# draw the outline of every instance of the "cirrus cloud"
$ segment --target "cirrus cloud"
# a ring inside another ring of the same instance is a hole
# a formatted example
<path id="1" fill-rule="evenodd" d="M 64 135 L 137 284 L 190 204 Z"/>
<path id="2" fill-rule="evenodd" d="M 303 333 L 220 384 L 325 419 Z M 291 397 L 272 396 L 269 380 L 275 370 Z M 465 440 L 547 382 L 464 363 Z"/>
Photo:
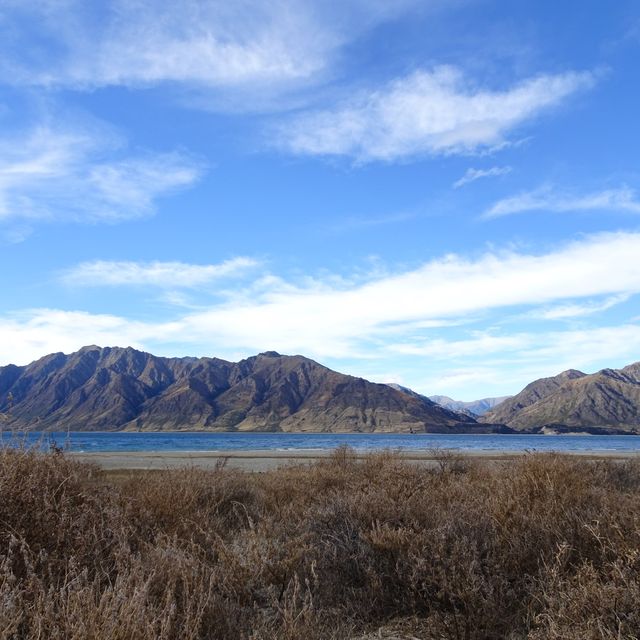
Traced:
<path id="1" fill-rule="evenodd" d="M 234 91 L 252 95 L 251 108 L 264 101 L 267 94 L 283 94 L 288 88 L 316 83 L 327 75 L 343 47 L 368 29 L 424 4 L 414 0 L 398 0 L 394 2 L 346 0 L 340 3 L 327 3 L 304 0 L 238 0 L 232 3 L 221 0 L 183 0 L 180 4 L 150 0 L 104 0 L 87 4 L 79 0 L 66 0 L 62 2 L 0 2 L 0 70 L 6 82 L 18 85 L 82 90 L 118 86 L 142 88 L 163 84 L 201 92 L 223 92 L 226 101 Z M 247 100 L 235 100 L 234 108 L 247 109 Z M 441 0 L 430 0 L 430 5 L 439 5 Z"/>
<path id="2" fill-rule="evenodd" d="M 467 154 L 506 144 L 507 134 L 544 111 L 559 105 L 571 95 L 594 84 L 596 76 L 588 72 L 535 76 L 502 90 L 493 90 L 479 87 L 470 82 L 459 69 L 449 66 L 442 66 L 429 70 L 422 70 L 394 81 L 382 89 L 363 93 L 337 108 L 302 114 L 276 131 L 276 142 L 287 151 L 303 155 L 346 156 L 361 162 L 398 160 L 418 155 Z"/>
<path id="3" fill-rule="evenodd" d="M 181 262 L 168 262 L 156 261 L 146 262 L 98 260 L 79 264 L 63 273 L 61 279 L 65 284 L 73 286 L 152 286 L 162 288 L 191 288 L 205 285 L 213 281 L 238 275 L 259 264 L 257 260 L 246 257 L 236 257 L 217 264 L 200 265 Z"/>
<path id="4" fill-rule="evenodd" d="M 0 222 L 59 220 L 79 222 L 117 222 L 152 214 L 155 210 L 156 200 L 178 189 L 190 186 L 199 180 L 205 170 L 202 160 L 181 151 L 164 152 L 130 151 L 122 137 L 102 123 L 92 122 L 83 126 L 77 125 L 52 124 L 50 117 L 41 123 L 0 138 Z"/>
<path id="5" fill-rule="evenodd" d="M 488 169 L 481 169 L 469 168 L 461 178 L 454 182 L 452 186 L 456 189 L 482 178 L 502 176 L 508 174 L 512 171 L 512 167 L 508 166 L 501 167 L 495 166 Z"/>
<path id="6" fill-rule="evenodd" d="M 482 215 L 482 219 L 491 219 L 531 211 L 543 211 L 561 213 L 576 211 L 613 211 L 636 214 L 640 213 L 640 199 L 636 191 L 625 185 L 619 188 L 597 191 L 584 194 L 564 193 L 545 187 L 532 191 L 525 192 L 500 200 L 494 204 Z"/>

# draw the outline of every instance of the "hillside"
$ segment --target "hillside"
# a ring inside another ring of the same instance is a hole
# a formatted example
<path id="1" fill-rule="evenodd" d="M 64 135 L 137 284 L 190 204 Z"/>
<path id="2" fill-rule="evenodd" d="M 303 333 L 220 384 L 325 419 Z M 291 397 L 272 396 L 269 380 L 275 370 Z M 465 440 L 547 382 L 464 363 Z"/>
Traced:
<path id="1" fill-rule="evenodd" d="M 267 352 L 235 363 L 215 358 L 162 358 L 130 348 L 104 348 L 89 346 L 69 355 L 59 353 L 48 355 L 24 367 L 10 365 L 0 368 L 0 413 L 4 413 L 6 426 L 23 429 L 124 430 L 300 431 L 327 432 L 478 432 L 493 430 L 494 426 L 480 425 L 467 417 L 443 408 L 427 399 L 333 371 L 303 356 L 282 356 L 274 352 Z"/>
<path id="2" fill-rule="evenodd" d="M 481 418 L 481 420 L 491 422 L 502 422 L 518 430 L 526 430 L 547 425 L 552 427 L 587 428 L 603 427 L 625 431 L 640 430 L 640 362 L 618 370 L 606 369 L 590 375 L 574 370 L 565 371 L 557 376 L 534 381 L 521 392 Z"/>

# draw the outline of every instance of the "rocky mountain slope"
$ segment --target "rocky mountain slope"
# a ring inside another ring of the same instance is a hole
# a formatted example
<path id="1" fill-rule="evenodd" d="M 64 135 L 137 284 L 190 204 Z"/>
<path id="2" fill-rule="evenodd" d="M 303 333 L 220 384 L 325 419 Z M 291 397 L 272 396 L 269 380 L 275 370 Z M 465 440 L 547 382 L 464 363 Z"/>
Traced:
<path id="1" fill-rule="evenodd" d="M 526 430 L 547 425 L 558 430 L 569 428 L 573 430 L 601 427 L 623 431 L 640 431 L 640 362 L 618 370 L 606 369 L 590 375 L 574 370 L 565 371 L 557 376 L 532 382 L 521 392 L 482 417 L 480 421 L 501 422 L 519 430 Z"/>
<path id="2" fill-rule="evenodd" d="M 234 363 L 214 358 L 162 358 L 130 348 L 103 348 L 91 346 L 69 355 L 59 353 L 48 355 L 23 368 L 12 365 L 0 367 L 0 413 L 4 413 L 4 424 L 11 428 L 82 430 L 194 430 L 373 432 L 478 432 L 494 430 L 494 426 L 480 425 L 463 415 L 443 408 L 427 399 L 358 378 L 338 373 L 302 356 L 282 356 L 274 352 L 268 352 Z"/>
<path id="3" fill-rule="evenodd" d="M 458 401 L 443 395 L 432 395 L 429 399 L 444 407 L 454 411 L 461 412 L 476 417 L 484 414 L 493 409 L 512 396 L 505 396 L 488 398 L 472 401 Z"/>
<path id="4" fill-rule="evenodd" d="M 512 422 L 521 411 L 553 393 L 567 381 L 579 378 L 587 375 L 577 370 L 568 370 L 552 377 L 539 379 L 534 381 L 529 384 L 519 393 L 502 403 L 494 409 L 485 414 L 484 419 L 491 420 L 499 420 L 506 424 Z"/>

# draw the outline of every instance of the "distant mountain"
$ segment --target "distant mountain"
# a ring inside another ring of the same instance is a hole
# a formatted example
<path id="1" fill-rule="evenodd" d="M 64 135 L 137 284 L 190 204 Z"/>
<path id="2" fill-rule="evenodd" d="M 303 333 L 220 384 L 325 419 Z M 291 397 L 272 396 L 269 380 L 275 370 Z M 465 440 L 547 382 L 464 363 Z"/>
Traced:
<path id="1" fill-rule="evenodd" d="M 429 399 L 428 397 L 413 390 L 408 387 L 394 383 L 387 383 L 387 387 L 388 386 L 394 389 L 402 392 L 413 397 L 423 399 Z"/>
<path id="2" fill-rule="evenodd" d="M 640 430 L 640 363 L 636 363 L 619 370 L 606 369 L 590 375 L 574 370 L 568 370 L 556 376 L 535 381 L 530 384 L 522 391 L 483 416 L 480 420 L 492 423 L 501 422 L 519 430 L 527 430 L 546 426 L 553 430 L 577 430 L 601 427 L 627 432 Z"/>
<path id="3" fill-rule="evenodd" d="M 441 395 L 431 395 L 429 399 L 444 407 L 454 411 L 461 412 L 474 417 L 483 415 L 512 396 L 506 396 L 487 398 L 468 402 L 455 400 L 447 396 Z"/>
<path id="4" fill-rule="evenodd" d="M 130 348 L 104 348 L 89 346 L 69 355 L 54 353 L 23 367 L 12 365 L 0 367 L 0 413 L 5 414 L 3 423 L 10 427 L 27 429 L 96 430 L 174 430 L 251 431 L 368 432 L 480 432 L 497 430 L 493 425 L 480 425 L 468 417 L 444 408 L 423 397 L 335 372 L 303 356 L 283 356 L 270 351 L 235 363 L 215 358 L 162 358 Z"/>

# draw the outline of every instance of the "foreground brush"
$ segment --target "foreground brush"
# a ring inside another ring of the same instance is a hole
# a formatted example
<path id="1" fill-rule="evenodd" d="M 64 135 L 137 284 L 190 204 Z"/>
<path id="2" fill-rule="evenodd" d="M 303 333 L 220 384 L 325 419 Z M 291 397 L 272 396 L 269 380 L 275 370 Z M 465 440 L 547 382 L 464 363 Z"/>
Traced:
<path id="1" fill-rule="evenodd" d="M 71 461 L 61 453 L 0 449 L 0 639 L 56 638 L 61 640 L 278 639 L 412 638 L 435 639 L 542 639 L 638 638 L 640 626 L 640 462 L 591 462 L 553 455 L 530 455 L 498 467 L 443 455 L 433 469 L 417 468 L 386 452 L 358 460 L 345 448 L 323 462 L 255 475 L 220 468 L 209 472 L 191 469 L 106 476 L 98 469 Z"/>

